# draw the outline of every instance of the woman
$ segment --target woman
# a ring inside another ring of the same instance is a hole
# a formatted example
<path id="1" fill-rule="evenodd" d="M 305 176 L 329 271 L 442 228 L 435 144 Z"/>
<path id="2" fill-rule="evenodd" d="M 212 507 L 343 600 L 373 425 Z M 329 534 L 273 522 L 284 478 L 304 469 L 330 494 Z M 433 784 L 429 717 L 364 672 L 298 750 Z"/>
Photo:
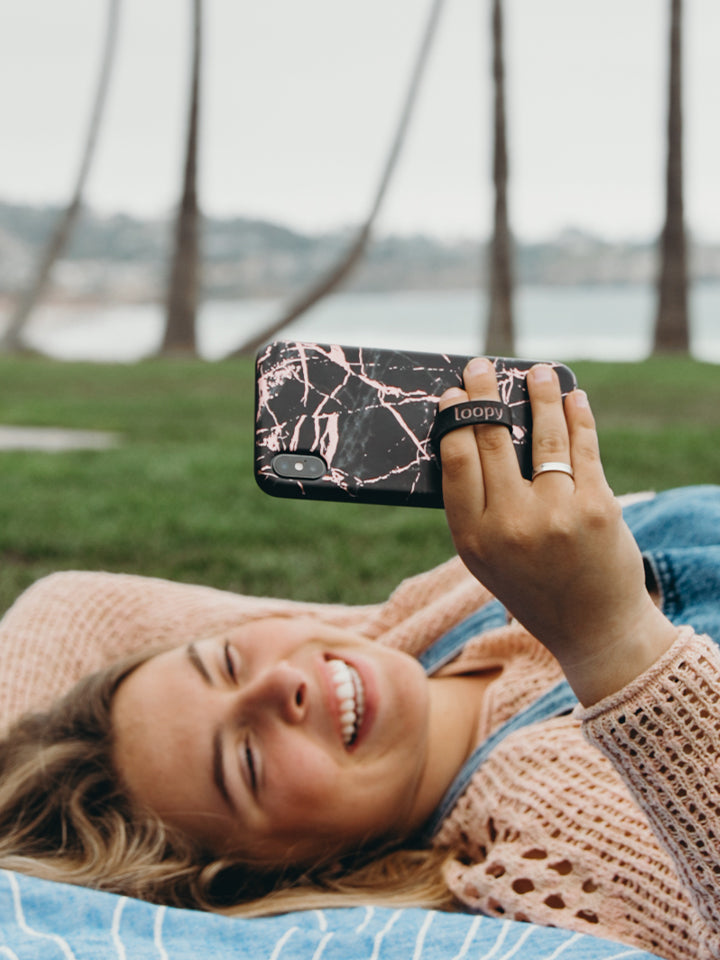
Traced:
<path id="1" fill-rule="evenodd" d="M 32 589 L 5 618 L 2 636 L 53 638 L 52 654 L 75 633 L 80 645 L 75 654 L 106 644 L 105 655 L 135 651 L 129 659 L 91 679 L 46 715 L 20 722 L 0 749 L 0 863 L 4 866 L 174 903 L 258 913 L 301 906 L 370 902 L 456 906 L 608 936 L 675 958 L 716 956 L 719 948 L 716 751 L 720 746 L 720 658 L 714 643 L 670 622 L 645 584 L 654 569 L 662 587 L 665 571 L 644 560 L 603 477 L 591 412 L 581 391 L 562 402 L 553 370 L 540 364 L 528 377 L 534 420 L 534 482 L 522 479 L 504 426 L 464 427 L 441 441 L 447 518 L 466 573 L 456 561 L 403 585 L 385 605 L 354 610 L 217 596 L 214 591 L 100 575 L 62 575 Z M 448 391 L 441 404 L 498 397 L 492 366 L 478 359 L 465 370 L 465 391 Z M 54 691 L 65 682 L 43 671 Z"/>

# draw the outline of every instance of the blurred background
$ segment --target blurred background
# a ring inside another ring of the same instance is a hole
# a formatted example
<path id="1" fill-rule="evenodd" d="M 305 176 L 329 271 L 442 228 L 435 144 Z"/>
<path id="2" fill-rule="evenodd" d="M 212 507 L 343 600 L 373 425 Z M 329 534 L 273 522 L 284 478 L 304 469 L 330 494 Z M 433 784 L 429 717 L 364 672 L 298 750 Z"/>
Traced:
<path id="1" fill-rule="evenodd" d="M 186 181 L 193 53 L 199 53 L 193 180 L 197 220 L 197 288 L 181 295 L 195 299 L 194 343 L 186 331 L 174 348 L 214 359 L 229 354 L 283 315 L 350 252 L 372 212 L 372 229 L 350 271 L 284 336 L 473 353 L 486 348 L 492 249 L 496 220 L 498 130 L 506 143 L 505 193 L 514 336 L 514 352 L 541 357 L 637 360 L 651 353 L 657 313 L 658 243 L 666 216 L 671 0 L 604 0 L 600 2 L 513 0 L 366 0 L 364 4 L 279 0 L 244 5 L 230 0 L 107 0 L 26 0 L 20 5 L 5 0 L 0 35 L 0 78 L 4 140 L 0 184 L 0 322 L 8 323 L 83 175 L 78 211 L 20 341 L 57 357 L 129 361 L 155 352 L 162 344 L 178 212 Z M 678 79 L 683 221 L 687 247 L 689 349 L 699 358 L 720 361 L 720 132 L 714 118 L 720 79 L 720 7 L 712 0 L 686 0 L 674 13 L 682 28 Z M 503 127 L 498 127 L 493 57 L 502 54 Z M 493 28 L 494 7 L 503 13 L 502 33 Z"/>
<path id="2" fill-rule="evenodd" d="M 67 567 L 124 571 L 205 583 L 243 592 L 361 603 L 383 599 L 401 578 L 428 568 L 454 552 L 441 511 L 276 500 L 260 493 L 253 480 L 254 352 L 272 336 L 470 354 L 482 352 L 569 361 L 594 405 L 607 477 L 617 493 L 720 480 L 720 130 L 716 120 L 720 75 L 720 3 L 704 0 L 370 0 L 363 3 L 209 0 L 0 0 L 0 385 L 0 610 L 38 576 Z"/>

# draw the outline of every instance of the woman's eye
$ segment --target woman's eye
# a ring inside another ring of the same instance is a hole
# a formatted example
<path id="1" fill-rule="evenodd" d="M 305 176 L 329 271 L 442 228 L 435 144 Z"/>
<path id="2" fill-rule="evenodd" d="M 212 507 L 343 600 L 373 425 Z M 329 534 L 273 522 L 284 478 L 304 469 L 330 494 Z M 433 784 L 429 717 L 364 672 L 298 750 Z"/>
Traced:
<path id="1" fill-rule="evenodd" d="M 254 795 L 257 791 L 257 775 L 255 765 L 254 756 L 248 742 L 246 740 L 245 749 L 246 762 L 251 786 Z"/>
<path id="2" fill-rule="evenodd" d="M 228 674 L 230 678 L 233 682 L 237 682 L 237 678 L 236 667 L 232 649 L 231 648 L 229 641 L 226 641 L 224 647 L 225 662 Z"/>

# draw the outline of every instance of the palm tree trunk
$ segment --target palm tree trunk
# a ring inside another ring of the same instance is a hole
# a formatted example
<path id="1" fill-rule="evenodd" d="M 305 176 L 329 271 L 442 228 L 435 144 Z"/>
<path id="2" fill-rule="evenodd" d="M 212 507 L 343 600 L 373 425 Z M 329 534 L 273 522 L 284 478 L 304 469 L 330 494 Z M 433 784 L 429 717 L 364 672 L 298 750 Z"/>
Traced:
<path id="1" fill-rule="evenodd" d="M 436 32 L 441 13 L 445 0 L 433 0 L 415 61 L 402 109 L 395 132 L 368 215 L 351 243 L 338 262 L 293 301 L 280 317 L 242 344 L 231 356 L 240 356 L 252 354 L 266 342 L 335 289 L 346 279 L 363 256 L 371 236 L 374 225 L 391 181 L 404 143 Z"/>
<path id="2" fill-rule="evenodd" d="M 492 18 L 493 72 L 494 96 L 494 142 L 493 173 L 495 200 L 493 233 L 490 244 L 488 269 L 489 281 L 489 304 L 485 352 L 501 356 L 513 356 L 515 352 L 512 295 L 513 291 L 512 246 L 509 224 L 507 197 L 508 163 L 506 131 L 505 78 L 504 72 L 502 0 L 493 0 Z"/>
<path id="3" fill-rule="evenodd" d="M 7 352 L 17 352 L 23 350 L 22 333 L 34 308 L 44 295 L 55 263 L 67 246 L 82 206 L 83 192 L 94 154 L 103 116 L 105 103 L 115 57 L 117 42 L 120 0 L 109 0 L 103 53 L 101 59 L 97 85 L 79 169 L 70 202 L 60 216 L 40 258 L 32 281 L 20 296 L 0 343 L 0 349 Z"/>
<path id="4" fill-rule="evenodd" d="M 682 0 L 671 0 L 669 95 L 667 136 L 666 215 L 661 238 L 661 261 L 658 285 L 658 306 L 655 329 L 654 352 L 688 353 L 689 349 L 689 328 L 687 286 L 687 265 L 683 194 L 682 119 Z"/>
<path id="5" fill-rule="evenodd" d="M 196 355 L 196 319 L 199 283 L 199 211 L 197 193 L 197 167 L 202 27 L 202 0 L 193 0 L 193 48 L 189 111 L 182 196 L 175 224 L 175 239 L 166 302 L 166 322 L 161 354 Z"/>

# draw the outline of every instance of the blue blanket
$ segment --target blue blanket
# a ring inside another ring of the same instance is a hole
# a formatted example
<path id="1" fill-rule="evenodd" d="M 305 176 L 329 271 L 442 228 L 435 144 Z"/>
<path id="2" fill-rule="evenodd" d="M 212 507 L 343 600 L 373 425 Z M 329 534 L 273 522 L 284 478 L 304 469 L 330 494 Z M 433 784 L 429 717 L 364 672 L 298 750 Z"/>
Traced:
<path id="1" fill-rule="evenodd" d="M 252 919 L 228 918 L 194 911 L 166 908 L 123 897 L 0 871 L 0 958 L 10 960 L 227 960 L 238 958 L 253 960 L 438 960 L 642 960 L 656 960 L 651 954 L 619 944 L 554 928 L 464 914 L 449 914 L 417 909 L 362 908 L 296 912 L 272 918 Z"/>

